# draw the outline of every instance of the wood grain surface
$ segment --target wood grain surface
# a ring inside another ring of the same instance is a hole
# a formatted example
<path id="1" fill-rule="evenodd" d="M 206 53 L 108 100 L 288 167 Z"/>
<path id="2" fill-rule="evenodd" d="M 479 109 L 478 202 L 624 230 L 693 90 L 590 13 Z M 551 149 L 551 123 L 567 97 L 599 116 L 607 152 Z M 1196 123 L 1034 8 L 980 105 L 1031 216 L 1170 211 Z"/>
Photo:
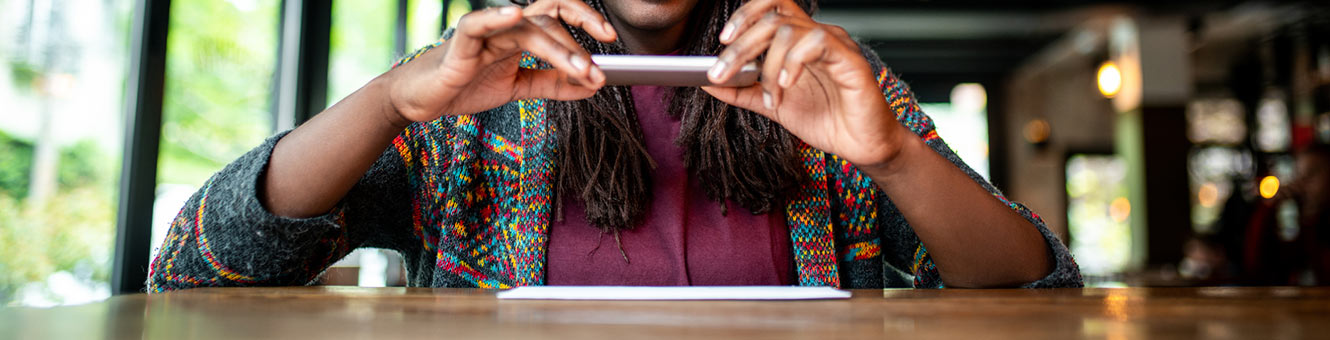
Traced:
<path id="1" fill-rule="evenodd" d="M 852 299 L 812 301 L 527 301 L 494 299 L 495 291 L 470 289 L 322 287 L 206 288 L 154 295 L 123 295 L 87 305 L 50 308 L 0 308 L 0 338 L 7 339 L 233 339 L 414 338 L 597 339 L 725 338 L 730 339 L 839 338 L 882 339 L 980 339 L 1003 338 L 1038 339 L 1102 338 L 1113 339 L 1293 339 L 1330 337 L 1330 288 L 1267 287 L 1263 288 L 1156 288 L 1018 290 L 856 290 Z"/>

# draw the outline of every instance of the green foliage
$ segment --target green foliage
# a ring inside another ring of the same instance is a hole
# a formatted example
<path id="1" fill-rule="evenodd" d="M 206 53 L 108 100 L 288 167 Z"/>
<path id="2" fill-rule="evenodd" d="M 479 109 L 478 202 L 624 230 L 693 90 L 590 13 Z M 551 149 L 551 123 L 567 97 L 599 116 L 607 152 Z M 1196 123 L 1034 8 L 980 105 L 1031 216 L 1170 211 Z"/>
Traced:
<path id="1" fill-rule="evenodd" d="M 15 139 L 0 130 L 0 196 L 6 196 L 20 198 L 26 196 L 29 185 L 29 180 L 32 163 L 34 146 L 28 142 Z"/>
<path id="2" fill-rule="evenodd" d="M 98 161 L 103 155 L 99 152 L 100 148 L 94 141 L 86 139 L 60 150 L 60 165 L 58 169 L 57 179 L 59 187 L 88 187 L 96 185 L 108 175 L 108 169 L 101 167 Z"/>
<path id="3" fill-rule="evenodd" d="M 172 3 L 167 63 L 167 83 L 164 104 L 163 135 L 159 160 L 159 182 L 199 185 L 209 176 L 260 142 L 271 133 L 271 116 L 269 110 L 270 87 L 273 75 L 277 32 L 277 7 L 279 2 L 275 0 L 255 0 L 253 8 L 238 9 L 233 1 L 198 0 L 181 0 Z"/>
<path id="4" fill-rule="evenodd" d="M 24 196 L 13 191 L 0 191 L 0 304 L 11 303 L 15 292 L 28 282 L 41 282 L 55 272 L 70 272 L 80 279 L 97 282 L 109 281 L 109 264 L 114 219 L 113 178 L 104 165 L 111 162 L 92 141 L 86 140 L 60 149 L 59 188 L 47 202 L 29 202 L 21 200 Z M 0 134 L 1 143 L 27 146 L 26 151 L 7 147 L 0 150 L 0 174 L 23 172 L 20 189 L 26 193 L 32 150 L 32 146 Z M 21 168 L 5 161 L 6 157 L 26 159 L 28 163 Z"/>
<path id="5" fill-rule="evenodd" d="M 97 143 L 96 136 L 57 148 L 56 186 L 50 196 L 39 201 L 29 196 L 29 188 L 34 169 L 34 142 L 9 135 L 8 126 L 0 126 L 0 306 L 18 303 L 16 293 L 23 289 L 24 296 L 59 303 L 70 297 L 81 299 L 95 297 L 99 286 L 105 287 L 109 281 L 111 250 L 113 245 L 119 149 Z M 93 23 L 77 22 L 50 26 L 48 40 L 38 39 L 18 48 L 47 49 L 46 44 L 66 44 L 85 45 L 89 39 L 112 40 L 113 45 L 123 45 L 130 24 L 129 1 L 113 0 L 102 3 L 105 17 L 112 24 L 108 26 L 97 25 L 97 37 L 64 34 L 75 25 L 89 25 Z M 0 50 L 0 66 L 12 81 L 14 92 L 4 94 L 36 102 L 44 100 L 84 100 L 80 98 L 41 98 L 50 94 L 38 90 L 44 75 L 39 65 L 50 61 L 24 60 L 24 50 L 10 56 L 9 51 Z M 115 58 L 117 53 L 126 53 L 121 49 L 61 49 L 61 55 L 37 57 L 70 59 Z M 113 81 L 106 82 L 99 76 L 91 76 L 76 69 L 69 75 L 79 86 L 98 85 L 103 87 L 95 90 L 119 93 L 123 90 Z M 65 273 L 85 286 L 86 292 L 52 291 L 60 287 L 46 285 L 57 273 Z M 91 11 L 78 12 L 68 5 L 40 9 L 56 16 L 80 16 Z M 99 114 L 115 114 L 119 106 L 107 104 L 105 109 L 79 113 L 78 117 Z M 56 130 L 82 122 L 72 120 L 56 123 Z M 62 140 L 54 134 L 34 137 L 46 141 Z M 16 114 L 32 110 L 19 103 Z M 62 109 L 41 111 L 47 115 Z M 47 13 L 29 12 L 25 15 L 43 15 Z M 8 109 L 15 110 L 10 103 L 2 103 Z"/>
<path id="6" fill-rule="evenodd" d="M 86 139 L 61 149 L 57 178 L 59 186 L 63 188 L 76 188 L 96 186 L 110 179 L 105 167 L 111 162 L 99 153 L 100 147 L 94 141 Z M 0 130 L 0 194 L 16 199 L 21 199 L 27 196 L 34 152 L 34 147 L 32 143 L 14 138 Z"/>
<path id="7" fill-rule="evenodd" d="M 11 79 L 14 86 L 23 91 L 30 91 L 34 89 L 36 84 L 36 80 L 41 76 L 39 69 L 34 65 L 21 61 L 12 61 L 8 64 L 11 71 Z"/>
<path id="8" fill-rule="evenodd" d="M 272 133 L 270 102 L 278 33 L 279 0 L 220 1 L 216 0 L 177 0 L 172 2 L 164 104 L 163 131 L 158 164 L 158 182 L 197 185 Z M 87 140 L 60 148 L 56 190 L 46 203 L 26 201 L 33 163 L 33 143 L 12 138 L 0 130 L 0 305 L 12 304 L 15 292 L 27 284 L 46 281 L 53 273 L 66 272 L 83 281 L 104 282 L 108 281 L 114 224 L 119 153 L 105 154 L 107 148 Z M 371 77 L 385 71 L 392 61 L 392 23 L 395 18 L 395 1 L 337 1 L 332 46 L 334 57 L 346 62 L 333 64 L 332 76 L 348 82 L 333 85 L 331 101 L 363 85 Z M 10 61 L 8 65 L 16 88 L 38 96 L 40 91 L 32 91 L 42 74 L 30 64 Z M 412 16 L 412 31 L 428 32 L 430 42 L 437 36 L 438 23 Z M 118 27 L 129 27 L 128 1 L 119 1 Z M 457 16 L 466 11 L 452 6 L 450 15 Z M 453 6 L 466 1 L 452 1 Z"/>
<path id="9" fill-rule="evenodd" d="M 388 69 L 394 57 L 392 31 L 394 21 L 396 17 L 395 1 L 385 0 L 361 0 L 357 1 L 333 1 L 333 24 L 330 37 L 330 60 L 328 98 L 330 104 L 339 100 L 363 86 L 370 80 Z"/>

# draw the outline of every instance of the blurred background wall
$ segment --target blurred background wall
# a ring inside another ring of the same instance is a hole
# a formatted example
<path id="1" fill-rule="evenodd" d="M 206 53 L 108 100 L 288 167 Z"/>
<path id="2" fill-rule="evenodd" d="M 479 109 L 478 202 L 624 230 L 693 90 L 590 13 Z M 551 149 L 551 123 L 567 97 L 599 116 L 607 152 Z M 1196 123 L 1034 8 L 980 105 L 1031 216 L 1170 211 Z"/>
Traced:
<path id="1" fill-rule="evenodd" d="M 1091 285 L 1326 284 L 1330 261 L 1326 209 L 1324 182 L 1330 158 L 1308 151 L 1330 141 L 1330 14 L 1324 3 L 1243 1 L 988 1 L 822 0 L 817 20 L 841 25 L 873 49 L 914 89 L 924 110 L 937 121 L 940 135 L 972 166 L 1011 197 L 1034 208 L 1072 248 Z M 469 10 L 504 3 L 475 0 L 370 0 L 354 1 L 236 0 L 0 0 L 0 304 L 51 305 L 81 303 L 140 288 L 144 269 L 180 206 L 211 174 L 276 131 L 291 128 L 384 71 L 397 56 L 436 40 L 440 31 Z M 327 284 L 401 285 L 400 259 L 390 251 L 362 249 L 337 265 L 322 280 Z"/>

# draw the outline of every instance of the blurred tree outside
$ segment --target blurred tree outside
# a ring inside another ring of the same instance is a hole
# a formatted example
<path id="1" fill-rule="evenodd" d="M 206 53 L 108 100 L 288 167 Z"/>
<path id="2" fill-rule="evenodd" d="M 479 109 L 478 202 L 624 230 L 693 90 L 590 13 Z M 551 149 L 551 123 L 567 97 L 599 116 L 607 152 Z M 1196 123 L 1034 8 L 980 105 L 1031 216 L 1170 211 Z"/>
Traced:
<path id="1" fill-rule="evenodd" d="M 113 237 L 115 174 L 99 170 L 110 168 L 115 161 L 98 152 L 92 140 L 85 140 L 60 150 L 57 190 L 46 202 L 35 202 L 15 193 L 27 189 L 27 176 L 10 176 L 14 174 L 27 175 L 33 148 L 31 143 L 14 139 L 0 132 L 0 144 L 7 146 L 0 150 L 0 175 L 6 178 L 0 185 L 0 302 L 35 305 L 86 302 L 88 298 L 68 295 L 109 295 L 110 249 Z"/>
<path id="2" fill-rule="evenodd" d="M 217 170 L 258 144 L 273 131 L 269 109 L 269 97 L 275 61 L 279 0 L 178 0 L 172 2 L 168 41 L 166 90 L 164 98 L 162 139 L 160 149 L 158 183 L 174 183 L 198 186 Z"/>
<path id="3" fill-rule="evenodd" d="M 188 198 L 214 173 L 244 153 L 258 145 L 273 132 L 270 97 L 277 53 L 280 0 L 177 0 L 172 2 L 168 37 L 166 89 L 163 106 L 163 126 L 158 163 L 157 194 L 153 209 L 152 258 L 156 255 L 171 221 Z"/>
<path id="4" fill-rule="evenodd" d="M 461 17 L 472 10 L 470 2 L 466 0 L 445 0 L 441 1 L 421 0 L 408 0 L 407 36 L 406 51 L 399 51 L 403 53 L 409 53 L 419 48 L 436 42 L 440 37 L 444 18 L 442 18 L 443 4 L 447 3 L 447 27 L 453 27 Z"/>
<path id="5" fill-rule="evenodd" d="M 18 115 L 0 115 L 0 305 L 12 304 L 42 306 L 87 302 L 109 296 L 109 268 L 114 229 L 122 126 L 121 99 L 123 93 L 130 0 L 6 0 L 0 4 L 0 35 L 20 37 L 0 46 L 0 102 L 6 102 Z M 271 134 L 269 96 L 275 59 L 279 0 L 179 0 L 173 1 L 168 46 L 167 77 L 159 168 L 158 208 L 168 209 L 168 222 L 187 197 L 212 174 Z M 51 187 L 45 198 L 33 199 L 33 188 Z M 44 163 L 39 155 L 43 144 L 52 146 Z M 44 180 L 51 185 L 33 185 Z"/>
<path id="6" fill-rule="evenodd" d="M 1090 286 L 1111 286 L 1120 285 L 1120 274 L 1126 271 L 1129 265 L 1132 237 L 1129 218 L 1133 212 L 1126 182 L 1126 162 L 1120 156 L 1096 154 L 1072 154 L 1067 158 L 1065 186 L 1067 195 L 1069 233 L 1076 236 L 1071 240 L 1070 248 Z"/>
<path id="7" fill-rule="evenodd" d="M 0 115 L 0 305 L 45 306 L 82 303 L 109 296 L 109 277 L 121 156 L 125 70 L 132 2 L 128 0 L 0 0 L 0 61 L 0 99 L 9 111 Z M 168 42 L 167 71 L 153 230 L 153 249 L 157 249 L 172 217 L 207 178 L 272 134 L 271 91 L 277 53 L 280 0 L 177 0 L 172 3 Z M 329 105 L 387 69 L 396 55 L 392 48 L 395 3 L 388 1 L 339 1 L 335 6 Z M 412 0 L 408 19 L 410 50 L 438 39 L 441 3 Z M 449 23 L 469 10 L 465 1 L 449 1 Z M 33 188 L 50 188 L 39 200 L 32 197 Z"/>
<path id="8" fill-rule="evenodd" d="M 437 41 L 441 34 L 443 2 L 448 4 L 449 24 L 455 23 L 463 15 L 471 11 L 469 2 L 465 0 L 430 1 L 426 0 L 408 0 L 406 51 L 393 51 L 394 23 L 396 19 L 396 1 L 388 0 L 361 1 L 335 1 L 331 34 L 328 100 L 330 105 L 350 94 L 387 70 L 396 58 Z"/>
<path id="9" fill-rule="evenodd" d="M 109 296 L 108 280 L 120 156 L 120 126 L 130 2 L 123 0 L 0 0 L 0 54 L 0 102 L 5 103 L 5 114 L 0 114 L 0 305 L 26 305 L 43 306 L 88 302 Z"/>
<path id="10" fill-rule="evenodd" d="M 358 1 L 333 1 L 333 18 L 330 37 L 328 104 L 335 103 L 364 85 L 388 69 L 395 55 L 393 48 L 394 23 L 396 19 L 396 0 L 360 0 Z"/>

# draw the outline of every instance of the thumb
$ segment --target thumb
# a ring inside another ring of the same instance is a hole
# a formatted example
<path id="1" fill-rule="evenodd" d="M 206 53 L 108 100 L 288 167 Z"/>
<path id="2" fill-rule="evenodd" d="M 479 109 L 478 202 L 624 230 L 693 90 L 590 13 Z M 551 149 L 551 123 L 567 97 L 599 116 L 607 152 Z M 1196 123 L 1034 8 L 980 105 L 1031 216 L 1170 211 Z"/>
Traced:
<path id="1" fill-rule="evenodd" d="M 766 108 L 764 103 L 762 86 L 760 82 L 747 87 L 730 87 L 704 86 L 700 88 L 717 99 L 728 104 L 758 113 L 770 119 L 776 120 L 774 114 L 774 110 Z"/>
<path id="2" fill-rule="evenodd" d="M 540 98 L 558 100 L 578 100 L 590 97 L 604 85 L 604 77 L 592 75 L 595 84 L 582 84 L 570 78 L 564 73 L 558 70 L 550 69 L 537 70 L 533 69 L 519 69 L 516 81 L 515 95 L 520 99 Z"/>

